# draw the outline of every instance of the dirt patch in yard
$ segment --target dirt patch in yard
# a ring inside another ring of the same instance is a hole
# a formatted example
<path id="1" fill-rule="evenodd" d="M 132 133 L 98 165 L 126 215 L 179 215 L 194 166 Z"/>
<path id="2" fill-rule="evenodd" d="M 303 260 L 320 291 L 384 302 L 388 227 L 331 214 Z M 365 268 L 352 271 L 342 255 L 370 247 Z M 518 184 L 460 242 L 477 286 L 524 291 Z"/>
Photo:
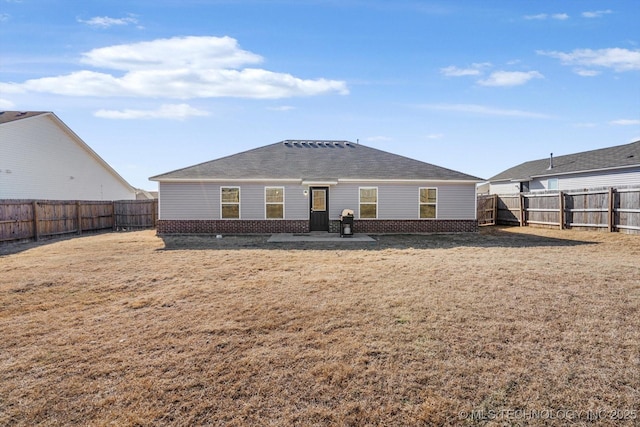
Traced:
<path id="1" fill-rule="evenodd" d="M 640 414 L 640 237 L 624 234 L 551 230 L 485 228 L 477 235 L 377 236 L 374 244 L 319 243 L 269 244 L 266 236 L 158 238 L 153 231 L 102 234 L 40 244 L 5 247 L 0 256 L 0 425 L 320 425 L 639 425 Z"/>

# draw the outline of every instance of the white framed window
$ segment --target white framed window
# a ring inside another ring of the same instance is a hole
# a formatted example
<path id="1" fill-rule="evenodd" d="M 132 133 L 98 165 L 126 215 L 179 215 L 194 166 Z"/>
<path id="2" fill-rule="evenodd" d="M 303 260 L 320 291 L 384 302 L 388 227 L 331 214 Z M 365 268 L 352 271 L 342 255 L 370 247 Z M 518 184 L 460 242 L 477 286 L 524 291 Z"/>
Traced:
<path id="1" fill-rule="evenodd" d="M 558 178 L 549 178 L 547 182 L 547 190 L 558 190 Z"/>
<path id="2" fill-rule="evenodd" d="M 437 188 L 421 187 L 423 188 L 419 188 L 419 219 L 435 219 L 437 215 Z"/>
<path id="3" fill-rule="evenodd" d="M 373 219 L 377 218 L 378 206 L 378 187 L 359 187 L 359 217 L 366 219 Z"/>
<path id="4" fill-rule="evenodd" d="M 265 219 L 284 219 L 284 187 L 265 187 Z"/>
<path id="5" fill-rule="evenodd" d="M 240 219 L 240 187 L 220 187 L 221 213 L 221 219 Z"/>

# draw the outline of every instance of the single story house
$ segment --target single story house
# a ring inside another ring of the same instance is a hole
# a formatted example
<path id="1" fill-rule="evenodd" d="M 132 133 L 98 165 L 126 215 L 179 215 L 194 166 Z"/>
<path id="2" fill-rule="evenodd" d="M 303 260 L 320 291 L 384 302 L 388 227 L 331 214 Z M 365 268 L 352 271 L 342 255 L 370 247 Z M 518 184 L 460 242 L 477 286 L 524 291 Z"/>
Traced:
<path id="1" fill-rule="evenodd" d="M 555 157 L 529 161 L 505 170 L 489 179 L 490 189 L 490 194 L 510 194 L 522 192 L 579 190 L 593 188 L 631 186 L 640 186 L 640 140 L 628 144 Z"/>
<path id="2" fill-rule="evenodd" d="M 136 200 L 136 190 L 52 112 L 32 112 L 2 111 L 0 115 L 0 199 L 80 200 Z"/>
<path id="3" fill-rule="evenodd" d="M 312 231 L 339 232 L 341 214 L 345 208 L 354 211 L 354 232 L 370 233 L 477 232 L 475 184 L 483 180 L 477 177 L 347 141 L 287 140 L 149 178 L 159 183 L 159 210 L 158 233 L 304 233 Z"/>

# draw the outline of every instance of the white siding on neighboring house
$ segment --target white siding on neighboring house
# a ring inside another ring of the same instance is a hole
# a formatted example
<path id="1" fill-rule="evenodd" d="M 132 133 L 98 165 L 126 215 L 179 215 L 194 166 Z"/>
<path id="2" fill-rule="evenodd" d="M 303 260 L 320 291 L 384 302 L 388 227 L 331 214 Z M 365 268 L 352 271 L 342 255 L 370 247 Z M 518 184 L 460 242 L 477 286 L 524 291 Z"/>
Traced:
<path id="1" fill-rule="evenodd" d="M 490 183 L 490 194 L 512 194 L 520 192 L 520 184 L 517 182 L 513 182 L 507 181 L 509 182 L 504 182 Z"/>
<path id="2" fill-rule="evenodd" d="M 616 170 L 576 173 L 552 176 L 548 176 L 533 178 L 529 183 L 529 191 L 544 191 L 549 190 L 549 180 L 557 179 L 558 186 L 557 190 L 561 191 L 578 190 L 593 188 L 613 187 L 636 186 L 640 186 L 640 167 L 621 170 Z M 519 192 L 519 183 L 515 182 L 498 182 L 490 184 L 490 194 L 513 194 Z"/>
<path id="3" fill-rule="evenodd" d="M 84 143 L 58 123 L 57 119 L 50 113 L 8 122 L 0 125 L 0 199 L 39 199 L 62 200 L 132 200 L 136 198 L 135 190 L 120 177 L 112 172 L 93 154 L 84 147 Z"/>
<path id="4" fill-rule="evenodd" d="M 560 175 L 553 177 L 536 178 L 532 182 L 531 190 L 548 190 L 548 179 L 553 178 L 558 178 L 558 188 L 560 191 L 579 190 L 591 188 L 608 187 L 633 186 L 640 186 L 640 167 L 622 171 L 608 171 L 584 173 L 567 175 Z"/>

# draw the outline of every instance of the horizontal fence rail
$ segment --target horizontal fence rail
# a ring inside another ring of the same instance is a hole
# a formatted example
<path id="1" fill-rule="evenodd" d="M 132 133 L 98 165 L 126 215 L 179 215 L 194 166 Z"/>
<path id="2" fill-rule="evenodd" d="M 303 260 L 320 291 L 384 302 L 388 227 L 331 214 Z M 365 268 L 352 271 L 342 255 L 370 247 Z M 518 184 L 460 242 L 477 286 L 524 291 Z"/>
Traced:
<path id="1" fill-rule="evenodd" d="M 157 200 L 88 201 L 19 200 L 0 200 L 0 243 L 23 240 L 37 240 L 61 235 L 106 230 L 127 230 L 134 229 L 155 228 L 157 220 L 158 205 Z"/>
<path id="2" fill-rule="evenodd" d="M 597 230 L 620 231 L 632 234 L 640 234 L 640 188 L 603 188 L 575 191 L 532 193 L 524 193 L 505 195 L 479 196 L 478 207 L 482 206 L 480 200 L 487 197 L 497 197 L 497 204 L 496 223 L 502 225 L 518 225 L 522 226 L 533 225 L 557 227 L 561 229 L 579 228 Z M 481 216 L 480 209 L 478 215 L 479 220 Z"/>

